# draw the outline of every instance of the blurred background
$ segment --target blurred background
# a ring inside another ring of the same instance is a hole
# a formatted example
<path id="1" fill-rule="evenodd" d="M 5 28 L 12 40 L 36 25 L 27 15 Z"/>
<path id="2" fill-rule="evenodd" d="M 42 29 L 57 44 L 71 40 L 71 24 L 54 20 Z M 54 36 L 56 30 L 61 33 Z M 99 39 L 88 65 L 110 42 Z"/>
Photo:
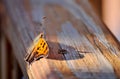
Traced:
<path id="1" fill-rule="evenodd" d="M 2 31 L 1 27 L 6 27 L 2 25 L 4 24 L 4 18 L 6 17 L 4 13 L 5 11 L 4 5 L 5 6 L 2 1 L 2 0 L 0 2 L 0 79 L 24 79 L 23 75 L 19 66 L 14 55 L 13 54 L 12 48 L 11 44 L 10 44 L 8 39 L 5 37 L 3 32 Z M 109 29 L 115 36 L 120 42 L 120 0 L 89 0 L 90 4 L 93 6 L 94 10 L 102 21 L 104 22 Z"/>

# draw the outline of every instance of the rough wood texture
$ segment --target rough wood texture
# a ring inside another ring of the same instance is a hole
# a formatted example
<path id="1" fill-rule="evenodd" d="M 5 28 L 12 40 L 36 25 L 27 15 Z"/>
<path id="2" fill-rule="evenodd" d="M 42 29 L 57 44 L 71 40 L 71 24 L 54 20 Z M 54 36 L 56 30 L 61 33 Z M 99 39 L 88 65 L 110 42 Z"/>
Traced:
<path id="1" fill-rule="evenodd" d="M 11 42 L 12 45 L 15 53 L 14 53 L 16 57 L 25 76 L 27 77 L 27 73 L 29 77 L 29 78 L 38 79 L 62 79 L 60 78 L 69 79 L 116 79 L 116 78 L 120 79 L 120 45 L 119 43 L 114 37 L 111 33 L 101 21 L 97 15 L 94 11 L 91 5 L 88 1 L 89 0 L 9 0 L 4 0 L 4 3 L 8 13 L 6 14 L 8 15 L 7 19 L 7 23 L 6 27 L 3 27 L 5 33 Z M 28 64 L 24 61 L 25 54 L 26 54 L 34 39 L 43 31 L 44 31 L 50 48 L 49 57 L 47 58 L 43 58 L 39 60 L 34 62 L 30 65 L 26 65 Z M 39 25 L 43 16 L 47 16 L 47 20 L 45 22 L 45 29 Z M 60 48 L 65 49 L 69 52 L 66 54 L 58 54 L 58 51 Z"/>

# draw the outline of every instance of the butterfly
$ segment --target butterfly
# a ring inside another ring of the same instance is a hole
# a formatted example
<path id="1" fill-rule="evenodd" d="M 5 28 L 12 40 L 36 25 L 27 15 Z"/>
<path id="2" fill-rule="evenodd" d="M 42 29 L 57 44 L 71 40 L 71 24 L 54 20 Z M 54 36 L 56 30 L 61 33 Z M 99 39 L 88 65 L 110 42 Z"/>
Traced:
<path id="1" fill-rule="evenodd" d="M 28 63 L 32 63 L 31 62 L 39 59 L 45 57 L 47 57 L 49 52 L 49 47 L 45 39 L 44 37 L 43 39 L 44 34 L 42 33 L 41 33 L 38 39 L 35 43 L 33 47 L 31 52 L 26 54 L 25 59 L 24 57 L 25 61 L 27 61 Z"/>

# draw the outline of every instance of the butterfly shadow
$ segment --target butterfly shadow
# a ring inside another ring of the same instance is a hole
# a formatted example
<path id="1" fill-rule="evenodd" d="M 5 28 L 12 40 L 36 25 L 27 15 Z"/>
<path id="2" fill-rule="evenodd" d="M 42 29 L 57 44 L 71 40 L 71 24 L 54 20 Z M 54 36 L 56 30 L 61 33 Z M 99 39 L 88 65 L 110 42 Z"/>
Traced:
<path id="1" fill-rule="evenodd" d="M 61 60 L 71 60 L 80 59 L 84 58 L 84 53 L 88 53 L 86 52 L 82 52 L 75 49 L 74 47 L 63 44 L 60 43 L 47 41 L 49 48 L 49 54 L 47 58 L 48 59 Z"/>

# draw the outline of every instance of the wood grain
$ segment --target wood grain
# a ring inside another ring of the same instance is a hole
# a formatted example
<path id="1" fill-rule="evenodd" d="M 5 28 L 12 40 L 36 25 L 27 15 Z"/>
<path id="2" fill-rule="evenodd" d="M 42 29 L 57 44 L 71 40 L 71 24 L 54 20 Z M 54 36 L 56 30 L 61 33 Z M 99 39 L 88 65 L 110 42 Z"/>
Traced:
<path id="1" fill-rule="evenodd" d="M 4 0 L 4 2 L 6 9 L 7 14 L 6 27 L 3 27 L 6 35 L 9 39 L 10 40 L 14 50 L 14 53 L 18 61 L 23 72 L 26 77 L 27 77 L 27 73 L 30 79 L 115 79 L 119 79 L 120 77 L 120 44 L 102 22 L 94 11 L 94 10 L 91 5 L 87 0 L 76 1 L 72 0 L 18 0 Z M 28 49 L 32 44 L 34 40 L 41 32 L 45 32 L 47 42 L 48 42 L 50 49 L 49 55 L 48 58 L 43 58 L 39 60 L 34 62 L 30 65 L 26 65 L 28 64 L 24 61 L 25 54 L 28 53 Z M 47 20 L 45 22 L 44 26 L 41 26 L 42 16 L 47 16 Z M 60 54 L 58 53 L 60 48 L 67 50 L 67 54 Z"/>

